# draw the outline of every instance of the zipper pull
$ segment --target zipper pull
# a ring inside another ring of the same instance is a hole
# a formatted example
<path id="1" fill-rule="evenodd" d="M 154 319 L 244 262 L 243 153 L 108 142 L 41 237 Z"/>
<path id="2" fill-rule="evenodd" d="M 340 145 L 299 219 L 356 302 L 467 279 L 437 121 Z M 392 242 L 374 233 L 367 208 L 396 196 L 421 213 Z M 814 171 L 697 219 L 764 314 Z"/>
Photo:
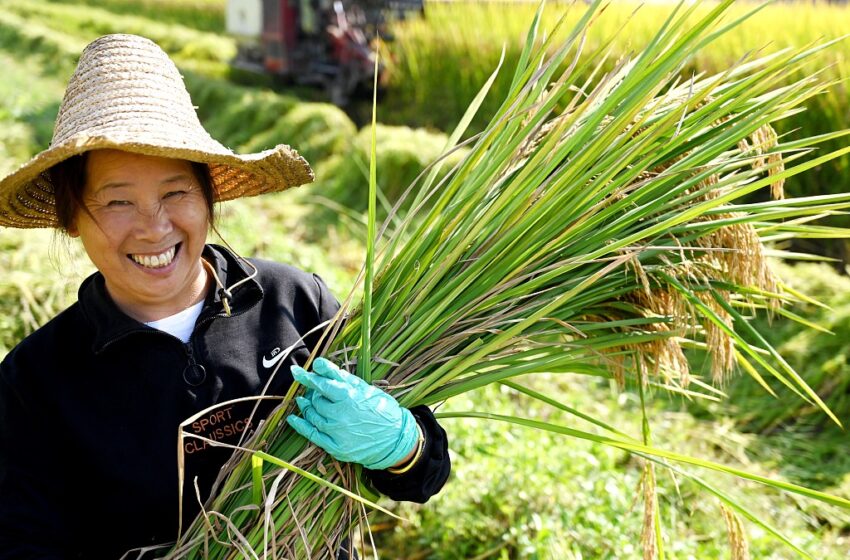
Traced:
<path id="1" fill-rule="evenodd" d="M 206 379 L 206 372 L 204 366 L 196 362 L 194 358 L 191 342 L 184 344 L 184 348 L 187 354 L 188 364 L 184 369 L 182 373 L 183 378 L 186 383 L 191 386 L 196 387 L 202 384 Z"/>

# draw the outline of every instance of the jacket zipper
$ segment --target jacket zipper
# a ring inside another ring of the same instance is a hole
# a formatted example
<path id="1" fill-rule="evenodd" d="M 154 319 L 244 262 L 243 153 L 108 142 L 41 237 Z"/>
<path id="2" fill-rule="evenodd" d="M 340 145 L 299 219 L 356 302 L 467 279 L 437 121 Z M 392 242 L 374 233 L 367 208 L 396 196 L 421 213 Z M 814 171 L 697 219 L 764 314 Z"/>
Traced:
<path id="1" fill-rule="evenodd" d="M 191 336 L 189 342 L 182 344 L 187 355 L 188 364 L 184 369 L 182 374 L 184 381 L 191 386 L 200 386 L 206 379 L 206 371 L 204 366 L 196 362 L 193 351 Z"/>
<path id="2" fill-rule="evenodd" d="M 202 364 L 198 364 L 195 359 L 193 349 L 193 345 L 195 334 L 199 328 L 211 322 L 217 318 L 224 318 L 235 317 L 245 313 L 257 305 L 258 301 L 256 301 L 237 313 L 232 313 L 229 315 L 222 313 L 217 313 L 207 317 L 197 322 L 191 334 L 187 343 L 182 343 L 188 359 L 188 364 L 183 371 L 183 378 L 186 383 L 191 386 L 200 386 L 206 379 L 206 369 Z"/>

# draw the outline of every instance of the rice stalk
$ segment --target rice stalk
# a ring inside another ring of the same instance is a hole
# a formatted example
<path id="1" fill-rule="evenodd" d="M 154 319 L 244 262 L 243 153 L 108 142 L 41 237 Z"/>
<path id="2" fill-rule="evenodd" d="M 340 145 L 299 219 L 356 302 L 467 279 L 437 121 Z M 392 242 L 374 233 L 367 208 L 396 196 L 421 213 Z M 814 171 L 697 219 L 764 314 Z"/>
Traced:
<path id="1" fill-rule="evenodd" d="M 319 352 L 358 371 L 367 371 L 405 406 L 432 405 L 484 385 L 535 372 L 586 374 L 618 380 L 622 387 L 670 387 L 683 392 L 694 382 L 683 350 L 701 349 L 710 357 L 712 381 L 720 383 L 738 367 L 757 378 L 769 374 L 839 423 L 820 398 L 746 320 L 748 309 L 774 308 L 803 296 L 786 288 L 768 265 L 763 235 L 836 235 L 799 220 L 850 207 L 850 195 L 783 199 L 781 181 L 850 151 L 850 147 L 810 158 L 810 154 L 830 135 L 792 140 L 776 137 L 772 124 L 798 112 L 804 102 L 825 90 L 814 70 L 785 86 L 825 44 L 743 61 L 719 73 L 681 81 L 678 74 L 700 50 L 742 21 L 720 25 L 732 2 L 727 0 L 702 13 L 681 5 L 672 12 L 647 47 L 588 80 L 575 73 L 585 33 L 603 3 L 593 1 L 560 45 L 551 45 L 553 33 L 536 42 L 536 18 L 508 95 L 487 128 L 469 143 L 469 151 L 439 182 L 432 172 L 414 196 L 414 209 L 386 237 L 376 239 L 373 271 L 368 310 L 350 294 L 343 306 L 349 317 L 344 326 L 336 322 Z M 375 499 L 357 466 L 337 463 L 288 429 L 282 418 L 293 409 L 294 386 L 280 407 L 242 447 L 260 450 L 235 453 L 205 511 L 215 513 L 215 522 L 196 519 L 167 558 L 238 558 L 253 550 L 275 550 L 285 558 L 329 558 L 360 521 L 361 508 L 329 484 Z M 598 420 L 609 436 L 526 419 L 474 412 L 437 415 L 508 422 L 620 448 L 674 470 L 677 463 L 732 475 L 848 509 L 848 500 L 651 445 L 646 412 L 643 439 L 632 438 Z M 645 550 L 650 558 L 663 554 L 653 467 L 647 462 Z M 253 502 L 258 476 L 251 455 L 263 457 L 262 482 L 274 484 L 274 493 L 262 487 L 263 509 Z M 743 197 L 760 189 L 773 189 L 769 202 L 745 203 Z M 364 329 L 369 332 L 370 364 L 357 363 Z M 723 502 L 752 521 L 744 506 L 725 496 Z M 298 472 L 321 473 L 322 485 Z M 603 59 L 605 51 L 589 53 L 588 60 Z M 786 537 L 770 532 L 798 551 Z"/>

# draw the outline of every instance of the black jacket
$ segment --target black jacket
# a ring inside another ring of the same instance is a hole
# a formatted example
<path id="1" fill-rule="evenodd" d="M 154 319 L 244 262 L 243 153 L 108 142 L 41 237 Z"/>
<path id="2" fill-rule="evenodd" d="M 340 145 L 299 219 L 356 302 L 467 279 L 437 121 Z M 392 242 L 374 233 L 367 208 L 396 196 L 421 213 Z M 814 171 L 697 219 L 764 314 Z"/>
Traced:
<path id="1" fill-rule="evenodd" d="M 102 275 L 95 273 L 81 284 L 78 301 L 20 343 L 0 365 L 0 559 L 62 558 L 116 559 L 127 549 L 175 540 L 178 522 L 177 433 L 179 423 L 211 405 L 260 392 L 274 366 L 275 357 L 320 323 L 332 317 L 339 305 L 319 277 L 282 264 L 255 260 L 259 276 L 233 290 L 232 317 L 225 316 L 218 290 L 210 290 L 189 343 L 140 323 L 121 312 L 107 295 Z M 396 500 L 424 502 L 442 487 L 450 471 L 446 435 L 427 407 L 415 407 L 412 411 L 426 434 L 426 452 L 417 466 L 404 475 L 366 471 L 376 489 Z M 230 451 L 189 439 L 184 441 L 187 481 L 183 504 L 187 520 L 199 511 L 190 481 L 197 476 L 204 497 Z M 253 403 L 223 407 L 198 419 L 188 429 L 213 439 L 235 444 L 246 428 Z M 209 245 L 204 254 L 226 287 L 247 276 L 245 266 L 222 248 Z M 320 334 L 308 336 L 284 359 L 269 393 L 283 395 L 292 382 L 289 365 L 304 363 Z"/>

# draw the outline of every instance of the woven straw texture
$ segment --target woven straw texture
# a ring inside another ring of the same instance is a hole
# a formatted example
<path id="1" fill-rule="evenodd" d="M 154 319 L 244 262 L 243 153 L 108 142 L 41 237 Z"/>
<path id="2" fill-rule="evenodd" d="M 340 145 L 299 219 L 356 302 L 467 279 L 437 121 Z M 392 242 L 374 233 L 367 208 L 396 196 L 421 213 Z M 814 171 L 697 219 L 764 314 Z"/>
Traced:
<path id="1" fill-rule="evenodd" d="M 179 72 L 166 53 L 150 40 L 136 35 L 116 34 L 101 37 L 86 47 L 70 80 L 59 110 L 50 147 L 36 156 L 0 181 L 0 225 L 20 228 L 57 227 L 54 191 L 47 171 L 54 165 L 72 156 L 94 149 L 111 148 L 148 155 L 208 163 L 218 201 L 279 191 L 310 182 L 314 177 L 308 163 L 289 146 L 283 145 L 255 154 L 238 155 L 214 140 L 201 125 Z"/>

